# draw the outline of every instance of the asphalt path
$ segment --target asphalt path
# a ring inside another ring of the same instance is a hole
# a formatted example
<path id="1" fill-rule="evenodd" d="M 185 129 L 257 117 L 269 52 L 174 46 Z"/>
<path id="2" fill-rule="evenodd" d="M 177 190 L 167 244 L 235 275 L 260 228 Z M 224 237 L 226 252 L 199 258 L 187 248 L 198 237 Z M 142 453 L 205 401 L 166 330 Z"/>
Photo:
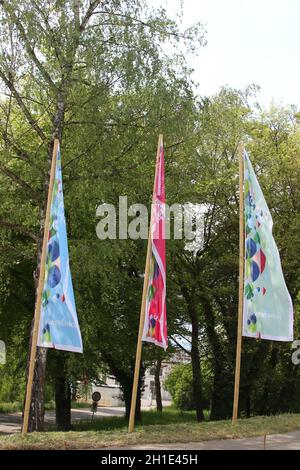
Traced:
<path id="1" fill-rule="evenodd" d="M 79 420 L 85 420 L 98 419 L 105 416 L 123 416 L 126 410 L 122 407 L 98 407 L 97 411 L 93 416 L 92 412 L 88 409 L 71 409 L 71 418 L 72 422 Z M 0 433 L 2 434 L 20 432 L 21 428 L 22 415 L 21 412 L 16 412 L 14 413 L 4 414 L 0 414 Z M 46 411 L 45 416 L 45 424 L 55 424 L 55 411 Z"/>
<path id="2" fill-rule="evenodd" d="M 155 444 L 139 445 L 123 447 L 111 447 L 111 449 L 118 450 L 165 450 L 300 450 L 300 431 L 294 431 L 285 434 L 267 435 L 266 438 L 262 436 L 248 438 L 215 440 L 196 442 L 168 444 L 160 443 L 162 444 Z"/>

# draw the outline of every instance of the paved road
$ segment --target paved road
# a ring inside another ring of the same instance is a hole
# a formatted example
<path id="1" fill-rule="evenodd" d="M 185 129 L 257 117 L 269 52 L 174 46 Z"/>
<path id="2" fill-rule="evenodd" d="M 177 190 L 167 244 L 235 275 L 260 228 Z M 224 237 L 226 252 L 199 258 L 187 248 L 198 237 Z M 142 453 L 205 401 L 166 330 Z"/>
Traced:
<path id="1" fill-rule="evenodd" d="M 20 432 L 21 428 L 21 412 L 14 412 L 16 413 L 4 414 L 0 414 L 0 433 L 9 433 Z M 98 419 L 104 416 L 123 416 L 126 408 L 120 407 L 99 407 L 96 414 L 94 415 L 94 419 Z M 87 420 L 92 419 L 92 412 L 88 409 L 71 409 L 71 416 L 72 422 L 79 420 Z M 55 411 L 46 411 L 45 416 L 45 423 L 54 424 L 55 420 Z"/>
<path id="2" fill-rule="evenodd" d="M 188 443 L 144 445 L 126 447 L 126 449 L 136 450 L 140 449 L 147 450 L 264 450 L 264 437 L 262 436 L 257 437 L 238 439 L 232 439 L 216 440 Z M 289 433 L 283 434 L 269 435 L 266 437 L 265 450 L 300 450 L 300 431 L 294 431 Z M 115 449 L 124 451 L 125 447 L 121 448 Z"/>
<path id="3" fill-rule="evenodd" d="M 16 413 L 12 413 L 8 414 L 1 414 L 0 417 L 0 432 L 1 434 L 6 433 L 11 433 L 18 432 L 20 431 L 20 427 L 21 417 Z"/>

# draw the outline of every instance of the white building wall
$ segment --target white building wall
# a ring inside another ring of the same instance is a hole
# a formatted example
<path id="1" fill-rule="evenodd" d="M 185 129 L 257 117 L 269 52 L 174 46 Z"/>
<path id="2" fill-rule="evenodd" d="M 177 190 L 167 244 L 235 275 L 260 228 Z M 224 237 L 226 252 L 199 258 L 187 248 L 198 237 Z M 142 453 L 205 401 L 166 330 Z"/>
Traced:
<path id="1" fill-rule="evenodd" d="M 93 385 L 92 388 L 92 392 L 97 391 L 101 392 L 101 399 L 98 406 L 106 406 L 111 407 L 124 406 L 124 402 L 120 399 L 121 393 L 120 386 L 113 376 L 106 376 L 101 378 L 106 385 L 97 386 Z M 167 406 L 171 404 L 171 397 L 164 387 L 164 382 L 174 366 L 180 363 L 188 363 L 190 360 L 189 356 L 180 353 L 175 356 L 173 361 L 162 363 L 161 371 L 160 375 L 161 389 L 163 405 Z M 147 407 L 156 406 L 155 399 L 156 399 L 155 392 L 155 386 L 154 367 L 147 369 L 145 373 L 144 390 L 142 397 L 142 406 Z"/>
<path id="2" fill-rule="evenodd" d="M 124 402 L 122 401 L 120 397 L 121 393 L 120 387 L 116 385 L 108 385 L 94 386 L 93 384 L 92 391 L 92 392 L 96 391 L 100 392 L 101 396 L 101 399 L 98 404 L 99 406 L 116 407 L 120 406 L 124 406 Z"/>

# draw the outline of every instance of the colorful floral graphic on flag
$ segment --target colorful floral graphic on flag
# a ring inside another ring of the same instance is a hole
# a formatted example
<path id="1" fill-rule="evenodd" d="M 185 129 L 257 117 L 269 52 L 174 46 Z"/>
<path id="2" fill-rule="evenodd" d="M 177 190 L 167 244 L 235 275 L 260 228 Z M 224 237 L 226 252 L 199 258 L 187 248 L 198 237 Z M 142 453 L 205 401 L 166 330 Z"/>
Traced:
<path id="1" fill-rule="evenodd" d="M 76 311 L 69 261 L 63 193 L 60 150 L 58 146 L 54 184 L 51 205 L 45 272 L 45 278 L 42 299 L 41 315 L 39 329 L 38 346 L 77 352 L 82 352 L 82 341 Z"/>
<path id="2" fill-rule="evenodd" d="M 151 232 L 151 253 L 149 275 L 145 313 L 145 320 L 143 336 L 143 341 L 151 342 L 166 349 L 167 345 L 166 301 L 166 265 L 165 242 L 165 194 L 164 171 L 164 152 L 162 139 L 161 138 L 159 158 L 157 164 L 156 174 L 152 207 L 151 224 L 150 228 Z"/>
<path id="3" fill-rule="evenodd" d="M 291 299 L 284 280 L 278 250 L 272 234 L 273 221 L 249 158 L 245 151 L 244 187 L 245 231 L 245 259 L 244 294 L 243 336 L 284 341 L 293 341 L 293 309 Z"/>

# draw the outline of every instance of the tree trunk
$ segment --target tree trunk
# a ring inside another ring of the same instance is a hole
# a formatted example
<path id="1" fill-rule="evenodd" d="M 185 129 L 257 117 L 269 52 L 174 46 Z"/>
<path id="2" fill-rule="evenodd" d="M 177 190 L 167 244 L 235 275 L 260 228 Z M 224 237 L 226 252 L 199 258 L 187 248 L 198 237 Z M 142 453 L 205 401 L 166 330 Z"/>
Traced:
<path id="1" fill-rule="evenodd" d="M 33 380 L 31 401 L 30 405 L 28 425 L 28 432 L 39 431 L 44 431 L 44 407 L 45 385 L 46 367 L 47 349 L 43 348 L 37 347 Z M 38 247 L 38 264 L 33 276 L 37 295 L 37 291 L 39 278 L 43 236 L 43 227 L 41 222 L 41 225 Z M 31 351 L 31 346 L 34 324 L 34 317 L 31 324 L 31 330 L 28 355 L 26 373 L 26 385 L 27 385 L 29 366 Z"/>
<path id="2" fill-rule="evenodd" d="M 133 374 L 128 374 L 122 370 L 117 367 L 111 367 L 111 371 L 120 385 L 123 393 L 123 397 L 125 404 L 125 416 L 127 420 L 129 420 L 131 404 L 132 393 L 133 381 Z M 141 363 L 139 380 L 137 392 L 136 408 L 135 413 L 135 421 L 141 421 L 141 396 L 143 388 L 144 372 L 145 372 L 143 364 Z M 134 367 L 131 369 L 134 370 Z"/>
<path id="3" fill-rule="evenodd" d="M 199 339 L 199 327 L 198 318 L 196 312 L 194 308 L 189 309 L 192 322 L 192 341 L 191 358 L 192 362 L 193 382 L 193 395 L 196 412 L 197 421 L 200 422 L 204 420 L 203 407 L 203 398 L 201 378 L 200 358 L 199 351 L 198 343 Z"/>
<path id="4" fill-rule="evenodd" d="M 71 391 L 69 382 L 66 374 L 64 370 L 62 370 L 62 373 L 58 375 L 55 379 L 55 405 L 56 421 L 57 431 L 69 431 L 71 428 Z"/>
<path id="5" fill-rule="evenodd" d="M 28 426 L 28 432 L 40 431 L 44 431 L 44 402 L 45 388 L 46 354 L 46 348 L 37 348 L 34 374 L 32 390 L 32 397 L 30 407 Z M 29 360 L 28 362 L 27 369 L 27 373 L 26 377 L 28 376 L 28 372 Z"/>
<path id="6" fill-rule="evenodd" d="M 126 387 L 122 386 L 123 393 L 125 404 L 125 416 L 127 420 L 129 420 L 130 414 L 131 405 L 132 391 L 132 376 L 129 382 L 128 382 Z M 137 396 L 135 414 L 135 422 L 137 422 L 141 421 L 141 392 L 140 385 L 138 385 Z"/>
<path id="7" fill-rule="evenodd" d="M 247 392 L 246 397 L 246 417 L 249 418 L 251 417 L 251 396 L 249 392 Z"/>
<path id="8" fill-rule="evenodd" d="M 212 351 L 213 359 L 213 382 L 211 400 L 211 407 L 210 420 L 218 420 L 225 419 L 231 416 L 232 410 L 232 391 L 230 385 L 230 378 L 224 368 L 224 352 L 222 348 L 217 334 L 215 328 L 215 320 L 214 313 L 208 298 L 203 298 L 202 301 L 208 339 Z"/>
<path id="9" fill-rule="evenodd" d="M 135 414 L 135 422 L 140 422 L 141 420 L 141 398 L 143 387 L 144 369 L 143 364 L 141 364 L 140 369 L 140 373 L 137 391 L 137 396 Z M 126 418 L 129 419 L 131 406 L 132 391 L 133 381 L 133 376 L 134 375 L 130 376 L 129 390 L 129 394 L 126 409 Z"/>
<path id="10" fill-rule="evenodd" d="M 271 347 L 268 370 L 267 369 L 266 377 L 263 388 L 263 392 L 259 414 L 264 415 L 270 415 L 272 412 L 272 404 L 271 400 L 272 386 L 272 380 L 273 376 L 278 360 L 278 351 L 277 347 Z"/>
<path id="11" fill-rule="evenodd" d="M 201 375 L 200 357 L 198 344 L 199 342 L 199 321 L 197 311 L 195 307 L 195 296 L 194 291 L 189 292 L 189 290 L 182 283 L 181 287 L 182 293 L 187 305 L 187 312 L 191 321 L 192 330 L 191 335 L 192 340 L 191 353 L 192 370 L 193 378 L 192 384 L 193 390 L 193 399 L 196 412 L 196 417 L 198 422 L 204 421 L 203 404 L 203 397 Z"/>
<path id="12" fill-rule="evenodd" d="M 163 359 L 159 358 L 156 363 L 155 372 L 155 382 L 156 402 L 157 411 L 161 413 L 163 408 L 162 405 L 161 386 L 160 379 L 160 375 L 162 360 Z"/>

